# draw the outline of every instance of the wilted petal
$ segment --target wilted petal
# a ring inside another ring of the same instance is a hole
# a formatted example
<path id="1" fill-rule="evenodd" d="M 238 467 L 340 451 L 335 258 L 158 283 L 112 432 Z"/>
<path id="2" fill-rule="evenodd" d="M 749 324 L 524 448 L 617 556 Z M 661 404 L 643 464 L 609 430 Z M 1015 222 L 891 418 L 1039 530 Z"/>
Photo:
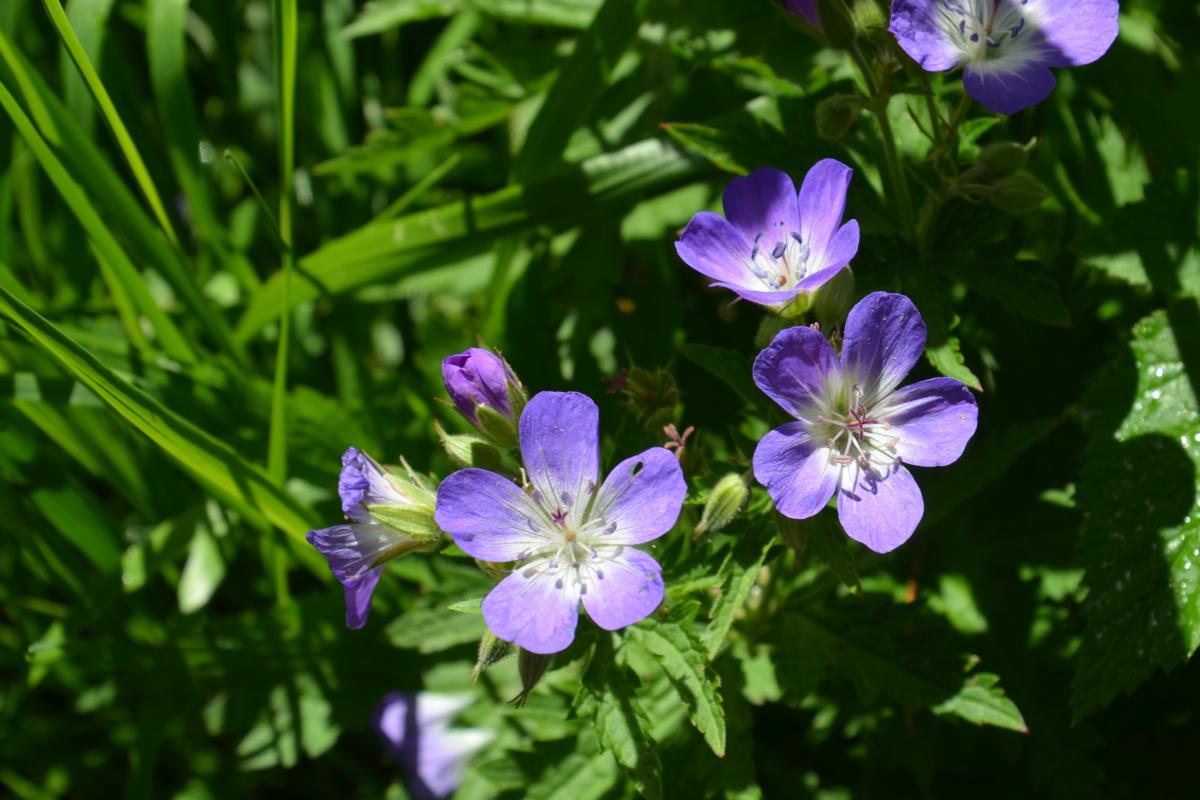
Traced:
<path id="1" fill-rule="evenodd" d="M 603 543 L 629 545 L 643 543 L 660 537 L 673 527 L 679 516 L 688 489 L 677 456 L 664 448 L 654 447 L 621 462 L 610 472 L 595 499 L 588 520 L 607 526 L 601 536 Z"/>
<path id="2" fill-rule="evenodd" d="M 904 463 L 924 467 L 945 466 L 957 460 L 976 429 L 978 410 L 976 398 L 967 386 L 954 379 L 939 377 L 915 383 L 895 391 L 876 412 L 877 417 L 892 424 L 891 434 L 898 438 L 895 450 Z"/>
<path id="3" fill-rule="evenodd" d="M 629 547 L 598 548 L 598 556 L 588 563 L 587 590 L 582 596 L 582 602 L 589 616 L 597 625 L 606 630 L 617 630 L 642 620 L 658 607 L 664 597 L 664 588 L 659 563 L 648 554 Z"/>
<path id="4" fill-rule="evenodd" d="M 943 12 L 940 0 L 893 0 L 889 29 L 902 49 L 926 71 L 939 72 L 949 70 L 958 65 L 963 54 L 947 35 L 940 23 L 940 16 Z"/>
<path id="5" fill-rule="evenodd" d="M 1002 70 L 985 63 L 981 65 L 969 65 L 964 69 L 963 82 L 966 92 L 992 112 L 1011 115 L 1040 102 L 1047 98 L 1056 85 L 1056 79 L 1047 67 L 1036 61 L 1028 61 Z"/>
<path id="6" fill-rule="evenodd" d="M 804 423 L 794 422 L 769 432 L 759 442 L 752 457 L 755 479 L 766 488 L 780 513 L 795 520 L 813 516 L 825 507 L 838 485 L 839 467 L 830 461 L 830 452 L 823 442 L 814 442 L 806 431 Z"/>
<path id="7" fill-rule="evenodd" d="M 764 393 L 792 415 L 800 419 L 806 419 L 825 403 L 825 398 L 839 383 L 841 368 L 832 347 L 820 333 L 810 328 L 800 326 L 782 330 L 756 358 L 753 368 L 754 381 Z"/>
<path id="8" fill-rule="evenodd" d="M 923 499 L 919 488 L 909 471 L 896 463 L 883 478 L 871 471 L 853 470 L 858 476 L 849 487 L 842 488 L 838 494 L 838 510 L 840 522 L 848 535 L 877 553 L 886 553 L 898 547 L 911 537 L 923 515 Z"/>
<path id="9" fill-rule="evenodd" d="M 574 511 L 577 503 L 590 497 L 598 483 L 599 455 L 598 408 L 590 398 L 575 392 L 541 392 L 531 399 L 522 414 L 519 429 L 522 458 L 528 477 L 536 492 L 534 499 L 541 507 L 551 511 L 557 507 L 569 512 Z"/>
<path id="10" fill-rule="evenodd" d="M 471 556 L 484 561 L 505 562 L 518 560 L 547 541 L 545 514 L 536 506 L 528 495 L 509 479 L 487 470 L 468 468 L 456 472 L 447 477 L 438 488 L 435 517 L 438 527 L 451 535 L 457 545 Z"/>
<path id="11" fill-rule="evenodd" d="M 762 252 L 769 253 L 781 242 L 785 243 L 792 232 L 797 231 L 800 220 L 795 186 L 787 173 L 763 166 L 747 176 L 733 178 L 728 184 L 723 195 L 724 215 L 746 241 L 757 246 Z"/>
<path id="12" fill-rule="evenodd" d="M 513 572 L 492 589 L 483 602 L 482 611 L 487 626 L 496 636 L 537 654 L 553 654 L 565 649 L 573 640 L 577 623 L 581 585 L 575 580 L 569 565 L 561 563 L 552 569 L 544 560 Z"/>
<path id="13" fill-rule="evenodd" d="M 811 250 L 811 257 L 817 265 L 825 266 L 825 253 L 834 235 L 842 224 L 848 188 L 854 171 L 846 165 L 834 159 L 823 159 L 815 164 L 805 176 L 799 195 L 800 232 L 803 241 Z"/>
<path id="14" fill-rule="evenodd" d="M 363 573 L 356 578 L 343 580 L 346 611 L 346 624 L 349 629 L 356 630 L 363 628 L 368 620 L 373 593 L 383 570 L 383 564 Z"/>
<path id="15" fill-rule="evenodd" d="M 1038 0 L 1037 24 L 1045 40 L 1041 58 L 1047 66 L 1056 67 L 1078 66 L 1094 62 L 1108 51 L 1119 32 L 1119 0 Z"/>
<path id="16" fill-rule="evenodd" d="M 342 459 L 342 469 L 339 476 L 338 490 L 344 514 L 356 522 L 368 522 L 370 518 L 366 508 L 373 505 L 407 505 L 408 501 L 398 493 L 382 469 L 371 457 L 351 446 L 344 453 Z"/>
<path id="17" fill-rule="evenodd" d="M 865 394 L 865 402 L 868 407 L 875 405 L 900 383 L 921 357 L 926 341 L 926 326 L 914 304 L 905 295 L 877 292 L 867 296 L 850 310 L 845 327 L 842 360 L 845 380 L 859 385 Z"/>

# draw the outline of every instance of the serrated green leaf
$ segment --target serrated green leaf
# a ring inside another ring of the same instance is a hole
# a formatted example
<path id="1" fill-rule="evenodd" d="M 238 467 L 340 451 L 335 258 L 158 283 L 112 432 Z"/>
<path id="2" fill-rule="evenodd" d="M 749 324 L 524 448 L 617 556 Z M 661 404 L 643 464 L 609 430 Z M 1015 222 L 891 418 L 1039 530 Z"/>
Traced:
<path id="1" fill-rule="evenodd" d="M 581 747 L 564 759 L 547 767 L 538 780 L 527 787 L 524 796 L 530 800 L 598 800 L 608 794 L 617 782 L 619 775 L 618 767 L 612 755 L 604 751 L 596 751 L 594 743 L 590 749 Z"/>
<path id="2" fill-rule="evenodd" d="M 710 675 L 707 665 L 707 651 L 699 636 L 694 631 L 692 622 L 696 609 L 694 603 L 679 608 L 666 620 L 649 618 L 629 629 L 629 634 L 635 642 L 659 658 L 663 669 L 689 710 L 692 721 L 716 756 L 723 756 L 725 751 L 725 721 L 721 698 L 718 691 L 719 679 L 714 673 Z"/>
<path id="3" fill-rule="evenodd" d="M 775 540 L 775 532 L 769 518 L 760 514 L 744 517 L 736 521 L 727 531 L 729 535 L 737 537 L 737 541 L 722 566 L 719 575 L 723 581 L 720 594 L 714 602 L 709 615 L 711 621 L 701 636 L 706 648 L 707 658 L 711 661 L 720 652 L 736 617 L 748 598 L 758 578 L 759 573 Z"/>
<path id="4" fill-rule="evenodd" d="M 1168 313 L 1159 311 L 1140 321 L 1134 329 L 1130 356 L 1107 367 L 1085 394 L 1084 413 L 1091 439 L 1076 494 L 1077 507 L 1085 516 L 1079 539 L 1079 561 L 1085 568 L 1087 626 L 1077 659 L 1071 700 L 1077 718 L 1092 714 L 1121 693 L 1132 690 L 1160 666 L 1168 670 L 1184 662 L 1200 645 L 1200 520 L 1196 488 L 1200 481 L 1200 410 Z"/>
<path id="5" fill-rule="evenodd" d="M 977 673 L 968 677 L 957 694 L 930 709 L 936 714 L 956 716 L 979 725 L 989 725 L 1028 734 L 1028 728 L 1020 711 L 999 686 L 999 676 L 992 673 Z"/>
<path id="6" fill-rule="evenodd" d="M 642 795 L 650 800 L 657 800 L 663 796 L 661 774 L 662 770 L 656 743 L 650 732 L 652 725 L 636 696 L 636 679 L 625 665 L 616 663 L 611 634 L 601 632 L 575 702 L 576 714 L 590 720 L 601 747 L 612 754 Z"/>

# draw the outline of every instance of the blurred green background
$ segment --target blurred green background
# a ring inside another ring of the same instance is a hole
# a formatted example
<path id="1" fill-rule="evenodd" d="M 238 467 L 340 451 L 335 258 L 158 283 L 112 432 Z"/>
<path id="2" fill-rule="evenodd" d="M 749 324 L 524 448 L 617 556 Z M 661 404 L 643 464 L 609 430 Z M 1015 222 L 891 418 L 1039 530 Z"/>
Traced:
<path id="1" fill-rule="evenodd" d="M 684 720 L 661 725 L 665 797 L 1195 796 L 1189 768 L 1200 745 L 1200 672 L 1182 664 L 1200 642 L 1200 512 L 1197 508 L 1200 360 L 1200 3 L 1124 1 L 1121 38 L 1097 65 L 1062 72 L 1049 101 L 1014 118 L 974 117 L 955 157 L 969 165 L 987 141 L 1035 142 L 1027 172 L 1050 190 L 1034 214 L 954 199 L 943 208 L 926 259 L 900 238 L 881 185 L 881 142 L 865 111 L 818 129 L 818 104 L 856 89 L 850 60 L 814 42 L 769 0 L 305 0 L 69 0 L 3 0 L 0 12 L 0 546 L 0 787 L 17 798 L 404 797 L 401 780 L 368 726 L 371 707 L 390 689 L 466 689 L 483 621 L 445 608 L 491 585 L 469 561 L 439 556 L 389 565 L 366 630 L 344 629 L 341 591 L 302 536 L 337 519 L 338 458 L 348 444 L 442 477 L 452 469 L 432 426 L 467 430 L 440 397 L 440 358 L 484 340 L 502 350 L 530 390 L 575 388 L 601 403 L 606 458 L 663 441 L 662 424 L 696 427 L 686 466 L 698 500 L 725 468 L 743 470 L 769 420 L 747 375 L 762 311 L 714 291 L 678 261 L 671 243 L 694 212 L 714 208 L 730 175 L 768 164 L 799 178 L 816 159 L 835 156 L 857 168 L 846 215 L 863 224 L 857 287 L 910 293 L 930 323 L 929 365 L 981 388 L 981 431 L 958 466 L 921 476 L 928 515 L 912 544 L 885 560 L 853 549 L 867 602 L 828 604 L 840 590 L 794 562 L 775 629 L 737 633 L 719 665 L 731 750 L 720 763 Z M 627 797 L 635 792 L 567 714 L 576 679 L 561 670 L 518 712 L 504 705 L 518 684 L 511 663 L 488 673 L 469 721 L 505 731 L 464 786 L 463 797 Z M 924 710 L 925 659 L 969 653 L 999 675 L 1029 733 L 971 726 Z M 914 187 L 935 189 L 917 94 L 897 94 L 888 105 Z M 896 89 L 916 85 L 880 29 L 865 36 Z M 658 375 L 638 393 L 611 394 L 603 378 L 636 366 Z M 831 616 L 819 642 L 792 614 L 824 602 Z M 295 107 L 277 101 L 294 59 Z M 678 696 L 657 695 L 659 720 L 678 712 Z M 736 537 L 715 540 L 713 571 Z M 292 309 L 281 349 L 281 303 Z"/>

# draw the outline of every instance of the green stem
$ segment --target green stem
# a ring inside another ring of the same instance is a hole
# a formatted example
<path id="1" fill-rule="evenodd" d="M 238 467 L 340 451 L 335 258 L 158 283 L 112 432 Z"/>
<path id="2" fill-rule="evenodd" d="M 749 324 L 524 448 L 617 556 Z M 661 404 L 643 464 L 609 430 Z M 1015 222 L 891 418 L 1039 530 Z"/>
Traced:
<path id="1" fill-rule="evenodd" d="M 294 169 L 295 93 L 297 54 L 297 0 L 275 0 L 273 5 L 276 34 L 276 66 L 280 140 L 280 182 L 279 235 L 284 245 L 282 260 L 283 285 L 268 444 L 268 473 L 275 482 L 282 486 L 287 477 L 287 417 L 286 413 L 290 310 L 289 293 L 294 261 L 292 218 L 292 177 Z M 289 603 L 286 554 L 276 542 L 268 557 L 268 569 L 273 579 L 277 603 L 281 608 Z"/>
<path id="2" fill-rule="evenodd" d="M 916 221 L 913 204 L 907 178 L 897 150 L 894 133 L 887 114 L 887 100 L 881 94 L 873 69 L 859 47 L 855 44 L 850 51 L 867 87 L 871 102 L 870 106 L 879 127 L 892 190 L 895 196 L 895 201 L 904 233 L 912 241 L 916 236 Z"/>

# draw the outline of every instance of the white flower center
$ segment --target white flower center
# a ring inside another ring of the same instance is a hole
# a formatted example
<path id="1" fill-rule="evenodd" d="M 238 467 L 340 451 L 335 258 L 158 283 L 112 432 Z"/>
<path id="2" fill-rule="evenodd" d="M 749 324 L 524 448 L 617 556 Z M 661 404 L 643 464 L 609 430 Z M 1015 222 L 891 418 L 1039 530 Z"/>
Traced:
<path id="1" fill-rule="evenodd" d="M 861 387 L 855 383 L 846 394 L 845 409 L 831 408 L 817 417 L 818 432 L 825 435 L 825 444 L 830 461 L 845 472 L 846 468 L 856 468 L 881 473 L 899 460 L 897 449 L 900 439 L 895 433 L 891 424 L 884 420 L 864 403 L 865 396 Z"/>
<path id="2" fill-rule="evenodd" d="M 604 575 L 599 563 L 618 553 L 623 547 L 604 541 L 618 529 L 616 523 L 607 521 L 602 509 L 590 509 L 582 513 L 573 508 L 557 505 L 549 511 L 542 507 L 542 516 L 526 518 L 530 528 L 542 534 L 545 541 L 519 554 L 518 559 L 523 565 L 520 569 L 528 577 L 548 572 L 557 574 L 556 588 L 562 589 L 568 581 L 578 584 L 583 594 L 590 579 L 603 580 Z"/>
<path id="3" fill-rule="evenodd" d="M 939 5 L 939 22 L 951 40 L 959 47 L 966 61 L 1002 69 L 1026 61 L 1035 45 L 1037 21 L 1029 0 L 935 0 Z"/>
<path id="4" fill-rule="evenodd" d="M 783 291 L 793 288 L 807 274 L 811 248 L 802 241 L 802 237 L 798 232 L 784 231 L 784 222 L 775 222 L 776 232 L 784 235 L 774 237 L 775 244 L 769 245 L 767 231 L 761 231 L 755 238 L 750 257 L 750 269 L 769 291 Z"/>

